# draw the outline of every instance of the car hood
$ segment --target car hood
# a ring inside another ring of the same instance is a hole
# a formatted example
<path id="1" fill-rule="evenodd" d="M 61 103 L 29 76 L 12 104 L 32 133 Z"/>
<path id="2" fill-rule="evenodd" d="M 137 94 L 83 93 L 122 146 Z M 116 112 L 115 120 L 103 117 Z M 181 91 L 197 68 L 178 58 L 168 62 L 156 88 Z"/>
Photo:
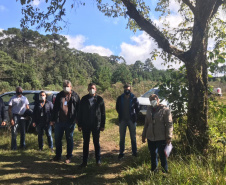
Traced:
<path id="1" fill-rule="evenodd" d="M 150 103 L 149 98 L 140 97 L 136 98 L 138 99 L 140 105 L 150 105 Z M 167 100 L 163 99 L 164 100 L 160 100 L 160 104 L 162 104 L 166 106 L 170 106 L 167 104 L 169 104 Z"/>
<path id="2" fill-rule="evenodd" d="M 140 105 L 150 105 L 150 103 L 149 98 L 138 97 L 137 99 L 138 99 Z"/>

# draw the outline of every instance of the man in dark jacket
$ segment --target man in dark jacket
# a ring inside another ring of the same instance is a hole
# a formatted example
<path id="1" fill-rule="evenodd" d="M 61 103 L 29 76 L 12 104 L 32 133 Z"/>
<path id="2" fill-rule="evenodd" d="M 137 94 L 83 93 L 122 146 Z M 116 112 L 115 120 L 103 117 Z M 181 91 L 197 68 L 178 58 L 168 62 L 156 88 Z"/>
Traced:
<path id="1" fill-rule="evenodd" d="M 81 99 L 80 106 L 78 124 L 78 130 L 83 132 L 83 163 L 79 166 L 82 167 L 86 167 L 88 158 L 89 150 L 90 134 L 92 131 L 93 141 L 95 149 L 96 164 L 99 165 L 101 164 L 100 157 L 100 145 L 99 143 L 100 131 L 104 131 L 105 123 L 105 107 L 103 98 L 97 95 L 96 94 L 96 84 L 92 83 L 91 82 L 88 86 L 88 88 L 89 94 L 86 95 Z"/>
<path id="2" fill-rule="evenodd" d="M 51 150 L 51 152 L 53 152 L 53 148 L 52 129 L 52 125 L 51 127 L 50 122 L 51 114 L 53 109 L 53 105 L 51 101 L 46 100 L 46 95 L 45 91 L 41 91 L 39 95 L 39 102 L 36 102 L 33 112 L 33 118 L 32 120 L 34 128 L 36 125 L 37 127 L 38 134 L 38 138 L 39 150 L 42 151 L 43 149 L 43 137 L 44 129 L 46 134 L 49 146 L 49 147 Z"/>
<path id="3" fill-rule="evenodd" d="M 1 125 L 4 126 L 6 125 L 6 119 L 5 106 L 3 101 L 1 97 L 0 98 L 0 115 Z"/>
<path id="4" fill-rule="evenodd" d="M 125 144 L 125 140 L 126 130 L 127 126 L 128 126 L 130 134 L 132 149 L 132 155 L 136 157 L 137 155 L 136 133 L 136 125 L 137 115 L 139 112 L 139 103 L 137 99 L 133 93 L 131 93 L 131 87 L 129 84 L 125 84 L 127 85 L 124 85 L 124 93 L 117 98 L 116 107 L 119 117 L 119 121 L 120 141 L 120 152 L 118 158 L 119 159 L 123 158 L 124 156 Z"/>
<path id="5" fill-rule="evenodd" d="M 80 98 L 77 93 L 72 90 L 71 82 L 67 80 L 65 80 L 63 84 L 63 91 L 57 94 L 54 105 L 51 124 L 52 126 L 55 122 L 55 138 L 56 152 L 56 156 L 51 160 L 56 161 L 57 161 L 61 160 L 62 148 L 62 139 L 64 132 L 65 132 L 67 144 L 67 148 L 66 163 L 70 163 L 71 161 L 72 154 L 73 150 L 73 136 L 75 125 L 77 121 L 77 117 L 79 108 Z"/>

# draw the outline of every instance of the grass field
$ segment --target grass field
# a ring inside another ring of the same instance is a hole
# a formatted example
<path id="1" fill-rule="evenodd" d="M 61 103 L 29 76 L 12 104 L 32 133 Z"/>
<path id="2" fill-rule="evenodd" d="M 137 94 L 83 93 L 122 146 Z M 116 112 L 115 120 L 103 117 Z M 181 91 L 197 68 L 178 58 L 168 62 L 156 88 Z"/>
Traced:
<path id="1" fill-rule="evenodd" d="M 37 135 L 33 133 L 26 134 L 26 140 L 27 150 L 10 151 L 10 132 L 6 130 L 0 130 L 0 184 L 7 184 L 11 185 L 22 184 L 38 184 L 71 185 L 80 184 L 84 185 L 101 184 L 158 184 L 169 184 L 173 185 L 178 184 L 217 184 L 221 185 L 226 184 L 226 157 L 222 150 L 215 154 L 205 158 L 200 155 L 185 155 L 182 151 L 180 140 L 173 140 L 174 149 L 169 159 L 169 165 L 170 173 L 166 175 L 160 172 L 156 174 L 150 173 L 150 158 L 147 144 L 141 144 L 141 134 L 143 127 L 142 123 L 137 126 L 137 133 L 138 157 L 131 156 L 130 138 L 127 130 L 126 143 L 126 149 L 125 158 L 119 162 L 117 158 L 119 147 L 119 129 L 117 123 L 117 116 L 116 112 L 113 108 L 113 103 L 108 103 L 106 112 L 107 121 L 105 131 L 101 133 L 100 142 L 102 153 L 102 164 L 100 167 L 96 166 L 94 156 L 94 150 L 92 140 L 90 143 L 90 154 L 88 167 L 81 170 L 78 166 L 82 161 L 82 136 L 76 127 L 74 135 L 74 149 L 72 163 L 68 164 L 64 163 L 65 157 L 59 162 L 49 162 L 54 155 L 48 148 L 45 142 L 44 151 L 38 151 Z M 63 156 L 66 156 L 66 145 L 65 138 L 63 138 Z M 217 101 L 226 103 L 225 95 Z M 19 145 L 19 134 L 17 141 Z M 47 141 L 45 135 L 43 140 Z"/>

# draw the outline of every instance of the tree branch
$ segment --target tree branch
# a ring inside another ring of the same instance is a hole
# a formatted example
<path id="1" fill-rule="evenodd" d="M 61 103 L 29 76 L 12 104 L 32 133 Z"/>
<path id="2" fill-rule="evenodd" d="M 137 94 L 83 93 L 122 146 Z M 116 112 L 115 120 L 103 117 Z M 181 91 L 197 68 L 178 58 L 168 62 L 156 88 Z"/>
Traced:
<path id="1" fill-rule="evenodd" d="M 190 1 L 191 0 L 182 0 L 183 2 L 184 3 L 190 8 L 193 13 L 194 15 L 196 11 L 195 12 L 195 8 Z"/>
<path id="2" fill-rule="evenodd" d="M 222 0 L 218 0 L 215 5 L 214 9 L 212 13 L 211 18 L 215 15 L 218 10 L 218 9 L 223 3 L 223 1 Z"/>
<path id="3" fill-rule="evenodd" d="M 135 20 L 136 22 L 140 27 L 143 30 L 153 38 L 157 42 L 158 46 L 164 50 L 164 51 L 177 57 L 181 60 L 185 62 L 184 57 L 185 52 L 181 50 L 180 50 L 174 46 L 170 45 L 169 41 L 168 40 L 158 28 L 153 25 L 151 21 L 146 20 L 137 10 L 134 4 L 129 1 L 131 0 L 122 0 L 123 4 L 127 7 L 127 13 L 130 17 L 131 18 Z"/>

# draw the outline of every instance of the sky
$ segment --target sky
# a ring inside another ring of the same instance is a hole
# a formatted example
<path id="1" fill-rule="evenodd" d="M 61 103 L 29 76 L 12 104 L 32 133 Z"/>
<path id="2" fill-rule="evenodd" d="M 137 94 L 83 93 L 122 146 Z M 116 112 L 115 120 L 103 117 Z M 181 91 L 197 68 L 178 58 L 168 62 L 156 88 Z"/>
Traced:
<path id="1" fill-rule="evenodd" d="M 127 23 L 127 19 L 122 17 L 116 18 L 111 18 L 107 17 L 97 9 L 95 0 L 86 0 L 86 6 L 78 6 L 74 9 L 70 8 L 72 1 L 67 0 L 67 11 L 65 19 L 69 24 L 63 30 L 58 33 L 67 37 L 69 43 L 69 47 L 80 50 L 84 52 L 97 53 L 102 56 L 116 55 L 125 58 L 127 64 L 132 64 L 139 60 L 144 63 L 146 59 L 151 57 L 150 53 L 154 50 L 158 48 L 155 42 L 143 31 L 137 31 L 136 33 L 126 28 Z M 0 16 L 2 21 L 0 23 L 0 30 L 6 30 L 13 27 L 20 28 L 20 20 L 22 17 L 20 0 L 0 0 Z M 181 18 L 178 13 L 179 5 L 174 0 L 170 0 L 170 7 L 173 13 L 167 18 L 172 27 L 177 27 L 180 22 Z M 166 69 L 166 66 L 162 65 L 163 61 L 158 57 L 157 60 L 152 62 L 157 69 Z M 43 9 L 45 5 L 45 0 L 33 0 L 33 6 Z M 153 10 L 151 15 L 152 19 L 160 28 L 162 23 L 158 18 L 158 14 Z M 151 0 L 149 5 L 153 6 L 157 0 Z M 42 34 L 46 34 L 42 28 L 41 30 L 37 30 Z M 177 68 L 181 65 L 173 64 L 173 67 Z M 110 0 L 104 0 L 105 2 Z M 36 31 L 33 27 L 32 29 Z"/>

